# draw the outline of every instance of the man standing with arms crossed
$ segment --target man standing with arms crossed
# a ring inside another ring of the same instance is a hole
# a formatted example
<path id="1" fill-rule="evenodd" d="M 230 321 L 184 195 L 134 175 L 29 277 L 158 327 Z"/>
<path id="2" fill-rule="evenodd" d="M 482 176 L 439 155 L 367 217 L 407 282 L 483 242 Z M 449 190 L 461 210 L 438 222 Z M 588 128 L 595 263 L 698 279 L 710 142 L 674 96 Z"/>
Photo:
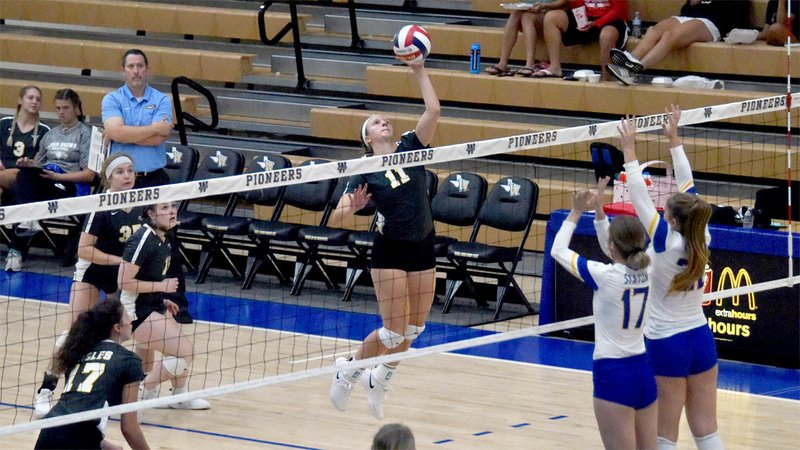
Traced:
<path id="1" fill-rule="evenodd" d="M 110 141 L 110 154 L 124 152 L 133 157 L 136 176 L 135 188 L 141 188 L 169 184 L 169 177 L 163 169 L 166 165 L 166 149 L 165 140 L 171 134 L 173 117 L 170 98 L 147 83 L 148 61 L 143 51 L 136 49 L 130 49 L 123 54 L 122 63 L 125 85 L 107 94 L 102 100 L 102 116 L 106 141 Z"/>

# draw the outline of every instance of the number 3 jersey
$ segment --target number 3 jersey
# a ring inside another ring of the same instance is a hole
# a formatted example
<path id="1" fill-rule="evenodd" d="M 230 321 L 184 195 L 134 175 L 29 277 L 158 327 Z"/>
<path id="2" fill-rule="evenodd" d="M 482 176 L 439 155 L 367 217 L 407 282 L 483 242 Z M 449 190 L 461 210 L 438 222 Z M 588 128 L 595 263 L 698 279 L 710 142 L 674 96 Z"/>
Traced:
<path id="1" fill-rule="evenodd" d="M 128 384 L 139 382 L 144 379 L 141 359 L 137 355 L 111 340 L 105 340 L 96 344 L 81 360 L 77 365 L 67 372 L 65 388 L 56 406 L 45 417 L 53 417 L 85 411 L 102 408 L 107 404 L 113 406 L 120 404 L 122 400 L 123 387 Z M 103 431 L 105 420 L 101 420 L 99 427 Z"/>
<path id="2" fill-rule="evenodd" d="M 605 264 L 584 258 L 568 248 L 569 243 L 576 226 L 573 222 L 565 220 L 555 238 L 551 253 L 558 263 L 593 289 L 593 311 L 595 319 L 595 347 L 593 356 L 595 360 L 605 358 L 622 358 L 645 353 L 642 327 L 649 288 L 649 279 L 647 270 L 633 270 L 622 264 Z M 595 225 L 600 240 L 607 235 L 608 221 L 597 221 Z"/>
<path id="3" fill-rule="evenodd" d="M 386 238 L 398 240 L 419 241 L 425 238 L 433 228 L 432 218 L 426 180 L 426 173 L 423 166 L 390 169 L 386 171 L 353 176 L 349 180 L 344 193 L 355 191 L 358 186 L 366 184 L 379 213 L 379 230 Z M 380 156 L 378 157 L 391 158 L 405 152 L 426 148 L 419 140 L 413 130 L 403 134 L 394 154 Z"/>
<path id="4" fill-rule="evenodd" d="M 128 213 L 124 210 L 116 210 L 97 212 L 92 212 L 88 217 L 84 227 L 83 232 L 95 236 L 96 240 L 95 246 L 98 250 L 110 255 L 118 256 L 122 256 L 127 241 L 141 226 L 140 219 L 142 207 L 133 207 Z M 88 265 L 89 261 L 79 260 Z"/>

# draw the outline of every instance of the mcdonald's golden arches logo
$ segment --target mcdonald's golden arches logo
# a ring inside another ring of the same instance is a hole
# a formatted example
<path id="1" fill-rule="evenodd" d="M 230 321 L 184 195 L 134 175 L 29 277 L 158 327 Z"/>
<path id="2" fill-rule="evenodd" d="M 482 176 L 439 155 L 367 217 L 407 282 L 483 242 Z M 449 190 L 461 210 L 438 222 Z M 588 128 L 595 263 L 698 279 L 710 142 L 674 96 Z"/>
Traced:
<path id="1" fill-rule="evenodd" d="M 752 281 L 750 275 L 745 269 L 741 268 L 734 275 L 734 271 L 729 267 L 725 267 L 719 277 L 717 285 L 717 292 L 722 291 L 726 289 L 726 282 L 730 279 L 730 287 L 734 289 L 744 286 L 752 286 Z M 746 294 L 747 298 L 748 307 L 751 311 L 757 309 L 755 293 L 751 292 Z M 730 297 L 732 301 L 732 306 L 736 307 L 740 306 L 741 294 L 737 294 Z M 724 297 L 716 298 L 716 304 L 718 307 L 722 307 L 724 302 Z"/>

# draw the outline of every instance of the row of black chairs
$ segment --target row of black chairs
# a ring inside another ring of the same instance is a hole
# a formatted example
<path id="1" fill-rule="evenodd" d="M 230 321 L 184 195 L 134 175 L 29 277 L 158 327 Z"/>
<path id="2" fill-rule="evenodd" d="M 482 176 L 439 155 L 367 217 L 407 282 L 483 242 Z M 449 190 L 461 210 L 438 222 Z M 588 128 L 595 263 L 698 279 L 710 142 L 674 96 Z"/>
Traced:
<path id="1" fill-rule="evenodd" d="M 346 187 L 346 180 L 333 179 L 230 194 L 214 200 L 221 205 L 218 215 L 196 210 L 188 200 L 179 206 L 179 237 L 189 230 L 195 238 L 198 232 L 204 237 L 197 269 L 196 284 L 204 283 L 215 260 L 220 257 L 234 276 L 243 280 L 242 289 L 250 289 L 265 263 L 282 284 L 291 286 L 291 295 L 299 295 L 311 271 L 317 270 L 328 288 L 337 290 L 339 286 L 326 261 L 338 260 L 347 265 L 342 301 L 349 300 L 360 275 L 369 270 L 369 258 L 376 231 L 377 211 L 371 202 L 358 215 L 372 218 L 368 229 L 359 231 L 328 227 L 328 221 Z M 489 192 L 486 178 L 474 173 L 458 172 L 449 174 L 441 185 L 435 172 L 427 171 L 428 192 L 435 222 L 450 227 L 471 227 L 470 238 L 462 241 L 443 235 L 436 235 L 435 248 L 437 258 L 448 261 L 439 265 L 447 274 L 443 312 L 449 312 L 460 287 L 464 284 L 481 307 L 489 305 L 479 294 L 473 276 L 495 278 L 497 282 L 495 318 L 499 317 L 508 289 L 512 288 L 529 312 L 536 312 L 514 278 L 534 218 L 538 196 L 538 186 L 530 180 L 520 177 L 502 177 Z M 258 154 L 247 162 L 237 151 L 219 150 L 198 161 L 199 154 L 191 147 L 173 146 L 169 155 L 167 170 L 173 182 L 210 179 L 250 172 L 277 170 L 291 167 L 291 162 L 280 154 Z M 504 247 L 478 242 L 481 230 L 488 227 L 522 234 L 515 247 Z M 321 215 L 317 225 L 301 224 L 286 215 L 287 207 Z M 243 274 L 239 269 L 230 250 L 236 240 L 247 243 L 247 263 Z M 291 277 L 282 272 L 279 255 L 295 256 L 294 273 Z M 260 206 L 272 207 L 270 219 L 258 219 L 251 211 Z M 314 158 L 302 164 L 309 165 L 330 162 Z M 189 270 L 196 268 L 181 249 Z"/>

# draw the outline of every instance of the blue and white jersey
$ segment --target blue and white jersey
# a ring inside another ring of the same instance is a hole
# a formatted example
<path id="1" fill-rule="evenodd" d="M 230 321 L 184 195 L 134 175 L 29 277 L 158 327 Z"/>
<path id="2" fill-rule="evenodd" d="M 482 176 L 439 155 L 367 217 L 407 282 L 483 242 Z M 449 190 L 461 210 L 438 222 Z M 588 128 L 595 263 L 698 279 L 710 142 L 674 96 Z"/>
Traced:
<path id="1" fill-rule="evenodd" d="M 595 320 L 595 347 L 593 359 L 614 358 L 623 358 L 645 353 L 643 334 L 644 315 L 649 293 L 649 277 L 646 269 L 636 271 L 622 264 L 606 264 L 584 258 L 568 248 L 569 243 L 576 226 L 573 222 L 565 221 L 556 235 L 551 252 L 557 262 L 593 289 L 593 309 Z M 608 220 L 594 222 L 598 232 L 598 239 L 608 235 Z"/>
<path id="2" fill-rule="evenodd" d="M 702 308 L 703 278 L 699 279 L 688 291 L 667 293 L 674 278 L 685 270 L 687 263 L 686 241 L 682 235 L 673 229 L 657 212 L 647 191 L 637 160 L 624 164 L 631 201 L 640 220 L 650 236 L 651 244 L 648 253 L 651 258 L 651 296 L 645 330 L 645 335 L 650 339 L 662 339 L 707 324 Z M 680 192 L 696 194 L 690 165 L 682 145 L 670 149 L 678 188 Z M 706 245 L 710 244 L 711 236 L 706 228 Z"/>

